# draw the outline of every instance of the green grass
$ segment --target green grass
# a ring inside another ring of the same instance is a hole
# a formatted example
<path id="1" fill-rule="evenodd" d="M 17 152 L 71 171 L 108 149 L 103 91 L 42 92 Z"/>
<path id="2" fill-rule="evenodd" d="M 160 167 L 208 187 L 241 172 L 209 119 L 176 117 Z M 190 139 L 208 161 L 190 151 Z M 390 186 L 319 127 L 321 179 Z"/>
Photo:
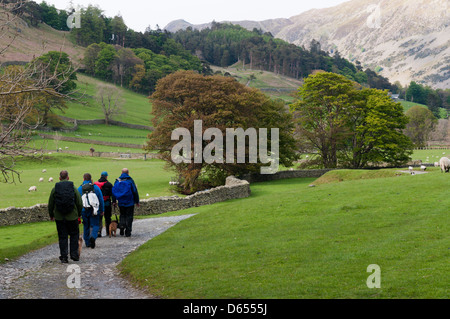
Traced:
<path id="1" fill-rule="evenodd" d="M 410 108 L 416 105 L 423 106 L 421 107 L 429 108 L 426 105 L 408 101 L 400 101 L 404 109 L 404 112 L 408 111 Z M 444 108 L 440 108 L 440 118 L 443 119 L 447 119 L 448 117 L 448 113 L 446 109 Z"/>
<path id="2" fill-rule="evenodd" d="M 141 247 L 126 258 L 120 266 L 122 272 L 153 293 L 164 298 L 410 298 L 449 298 L 448 264 L 450 243 L 449 239 L 448 194 L 442 191 L 448 184 L 448 175 L 433 172 L 423 175 L 356 180 L 325 184 L 314 188 L 308 187 L 315 179 L 294 179 L 252 185 L 252 196 L 247 199 L 235 200 L 183 211 L 179 214 L 197 213 Z M 381 289 L 370 289 L 366 286 L 367 266 L 377 263 L 381 268 Z"/>
<path id="3" fill-rule="evenodd" d="M 439 160 L 443 157 L 449 157 L 450 155 L 450 149 L 445 149 L 441 150 L 415 150 L 412 156 L 412 160 L 422 160 L 422 162 L 427 163 L 432 163 L 439 162 Z"/>
<path id="4" fill-rule="evenodd" d="M 96 152 L 131 153 L 137 153 L 141 154 L 146 153 L 141 149 L 120 147 L 106 146 L 90 143 L 72 142 L 60 141 L 57 143 L 53 140 L 45 139 L 38 137 L 34 137 L 28 145 L 30 147 L 38 150 L 42 149 L 48 152 L 56 152 L 57 148 L 62 148 L 64 153 L 65 149 L 67 146 L 69 151 L 82 151 L 89 152 L 90 148 L 94 148 Z"/>
<path id="5" fill-rule="evenodd" d="M 150 131 L 146 130 L 129 128 L 110 125 L 109 126 L 102 124 L 98 125 L 79 125 L 78 130 L 74 132 L 63 132 L 57 133 L 63 136 L 80 138 L 97 141 L 101 141 L 139 145 L 144 145 L 148 138 Z M 47 133 L 50 134 L 57 134 L 55 133 Z"/>
<path id="6" fill-rule="evenodd" d="M 68 109 L 64 110 L 64 112 L 57 112 L 57 114 L 72 118 L 81 120 L 102 119 L 104 118 L 101 108 L 95 98 L 97 90 L 97 86 L 105 82 L 88 76 L 83 74 L 78 73 L 77 88 L 79 95 L 83 94 L 82 101 L 86 102 L 86 105 L 76 102 L 67 102 Z M 150 126 L 150 124 L 152 106 L 147 96 L 145 96 L 124 88 L 117 87 L 117 89 L 123 92 L 124 105 L 123 107 L 126 111 L 125 115 L 118 116 L 112 119 L 127 123 Z"/>
<path id="7" fill-rule="evenodd" d="M 4 227 L 0 227 L 0 264 L 5 262 L 5 258 L 11 260 L 21 256 L 29 252 L 57 242 L 57 233 L 55 224 L 51 222 L 44 222 L 40 223 L 34 223 L 23 225 L 19 225 Z"/>
<path id="8" fill-rule="evenodd" d="M 18 207 L 29 207 L 41 203 L 47 203 L 51 190 L 58 178 L 60 170 L 68 170 L 71 180 L 77 185 L 81 185 L 83 174 L 88 172 L 92 174 L 93 179 L 97 180 L 100 176 L 101 172 L 107 170 L 110 176 L 109 179 L 113 181 L 120 176 L 122 168 L 126 167 L 130 170 L 130 174 L 134 179 L 138 187 L 141 199 L 145 199 L 147 193 L 152 197 L 173 195 L 169 188 L 169 181 L 173 177 L 173 173 L 164 169 L 164 162 L 159 160 L 122 160 L 91 157 L 81 157 L 65 154 L 54 154 L 47 155 L 43 161 L 33 160 L 29 160 L 19 163 L 17 168 L 21 173 L 20 177 L 21 183 L 11 184 L 0 183 L 0 208 L 5 208 L 13 206 Z M 37 186 L 38 191 L 29 193 L 28 190 L 30 186 Z M 49 183 L 48 181 L 49 177 L 54 177 L 55 183 Z M 45 180 L 42 184 L 38 181 L 42 176 Z M 43 168 L 47 170 L 47 173 L 42 173 Z"/>

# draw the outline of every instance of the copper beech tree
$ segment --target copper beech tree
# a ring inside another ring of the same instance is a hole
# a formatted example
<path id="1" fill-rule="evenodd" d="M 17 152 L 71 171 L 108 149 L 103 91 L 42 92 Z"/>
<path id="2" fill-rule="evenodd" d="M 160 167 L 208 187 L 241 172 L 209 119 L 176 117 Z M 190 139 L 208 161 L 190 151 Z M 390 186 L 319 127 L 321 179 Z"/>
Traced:
<path id="1" fill-rule="evenodd" d="M 273 128 L 279 129 L 279 160 L 282 165 L 290 166 L 297 157 L 295 152 L 296 144 L 292 134 L 294 128 L 291 116 L 283 102 L 272 100 L 257 89 L 253 89 L 240 84 L 234 78 L 219 76 L 205 76 L 192 71 L 178 71 L 160 80 L 153 95 L 151 96 L 154 131 L 150 135 L 146 146 L 147 150 L 157 150 L 170 168 L 174 169 L 180 179 L 182 191 L 187 194 L 206 188 L 222 184 L 228 175 L 238 175 L 259 170 L 264 164 L 258 161 L 257 163 L 231 161 L 225 159 L 223 163 L 216 162 L 210 163 L 203 162 L 195 164 L 194 135 L 194 121 L 202 121 L 202 134 L 211 127 L 225 133 L 215 139 L 221 138 L 224 146 L 225 135 L 227 129 L 256 129 L 265 128 L 269 130 Z M 179 142 L 172 139 L 172 132 L 179 128 L 186 128 L 192 135 L 192 161 L 188 163 L 173 163 L 171 154 L 173 147 Z M 249 146 L 246 144 L 245 156 L 249 157 Z M 203 148 L 212 141 L 202 140 Z"/>

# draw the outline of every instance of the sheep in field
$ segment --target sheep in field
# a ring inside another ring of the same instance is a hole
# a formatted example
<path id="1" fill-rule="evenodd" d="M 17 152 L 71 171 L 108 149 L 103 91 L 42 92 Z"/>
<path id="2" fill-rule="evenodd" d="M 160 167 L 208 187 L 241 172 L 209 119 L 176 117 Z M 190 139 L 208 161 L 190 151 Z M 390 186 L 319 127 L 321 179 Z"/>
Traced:
<path id="1" fill-rule="evenodd" d="M 29 188 L 28 192 L 32 192 L 35 191 L 36 192 L 37 191 L 37 187 L 35 186 L 33 186 Z"/>
<path id="2" fill-rule="evenodd" d="M 441 172 L 445 172 L 445 173 L 449 172 L 450 168 L 450 159 L 446 157 L 442 157 L 444 158 L 441 158 L 439 163 L 440 163 Z"/>
<path id="3" fill-rule="evenodd" d="M 422 171 L 424 171 L 428 168 L 426 166 L 422 165 L 421 168 Z"/>
<path id="4" fill-rule="evenodd" d="M 53 178 L 51 176 L 49 179 L 49 182 L 53 182 Z"/>
<path id="5" fill-rule="evenodd" d="M 39 182 L 43 182 L 44 180 L 44 178 L 40 178 L 39 181 Z"/>
<path id="6" fill-rule="evenodd" d="M 434 167 L 439 167 L 439 162 L 435 162 L 434 165 Z"/>
<path id="7" fill-rule="evenodd" d="M 47 172 L 45 168 L 44 170 L 43 168 L 42 173 L 46 173 Z"/>

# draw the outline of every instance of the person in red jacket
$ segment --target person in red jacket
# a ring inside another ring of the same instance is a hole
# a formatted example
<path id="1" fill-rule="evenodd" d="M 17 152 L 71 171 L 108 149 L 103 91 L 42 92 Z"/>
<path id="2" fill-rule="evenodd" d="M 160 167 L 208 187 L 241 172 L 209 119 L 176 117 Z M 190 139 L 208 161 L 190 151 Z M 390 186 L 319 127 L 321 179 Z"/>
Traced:
<path id="1" fill-rule="evenodd" d="M 104 215 L 105 221 L 106 235 L 109 236 L 109 227 L 111 223 L 112 213 L 112 190 L 113 186 L 108 180 L 108 174 L 105 170 L 101 175 L 100 179 L 96 182 L 94 184 L 98 186 L 101 190 L 103 195 L 104 203 Z M 98 237 L 101 237 L 103 221 L 103 216 L 100 216 L 99 227 Z"/>

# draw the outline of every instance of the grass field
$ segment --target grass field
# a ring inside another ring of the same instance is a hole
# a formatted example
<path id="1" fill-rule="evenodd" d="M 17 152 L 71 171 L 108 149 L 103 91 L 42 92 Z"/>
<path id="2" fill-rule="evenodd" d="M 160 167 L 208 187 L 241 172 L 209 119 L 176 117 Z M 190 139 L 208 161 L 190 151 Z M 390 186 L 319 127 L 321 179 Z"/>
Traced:
<path id="1" fill-rule="evenodd" d="M 415 150 L 413 154 L 412 155 L 412 160 L 422 160 L 422 162 L 427 163 L 432 163 L 439 162 L 439 160 L 443 157 L 449 157 L 450 155 L 450 149 L 436 149 L 434 150 Z"/>
<path id="2" fill-rule="evenodd" d="M 315 179 L 286 180 L 252 185 L 252 196 L 247 199 L 235 200 L 187 210 L 179 214 L 197 214 L 149 242 L 127 257 L 120 267 L 123 273 L 155 294 L 167 298 L 388 298 L 449 298 L 448 264 L 450 243 L 449 236 L 448 193 L 436 191 L 447 187 L 449 176 L 436 171 L 429 174 L 347 181 L 325 184 L 312 188 L 308 187 Z M 381 266 L 381 289 L 368 289 L 366 282 L 368 276 L 367 267 L 372 264 Z"/>
<path id="3" fill-rule="evenodd" d="M 404 110 L 405 112 L 409 110 L 412 107 L 416 105 L 423 106 L 421 107 L 429 108 L 425 105 L 408 101 L 400 101 L 400 102 L 404 108 Z M 445 119 L 449 118 L 448 117 L 448 113 L 446 109 L 444 108 L 440 108 L 440 118 Z"/>
<path id="4" fill-rule="evenodd" d="M 145 200 L 147 192 L 152 197 L 173 195 L 169 189 L 169 182 L 174 174 L 164 169 L 164 162 L 157 160 L 122 160 L 91 157 L 81 157 L 65 154 L 52 154 L 45 157 L 44 161 L 30 160 L 18 164 L 17 168 L 21 173 L 21 183 L 11 184 L 0 183 L 0 208 L 5 208 L 13 206 L 18 207 L 29 207 L 41 203 L 47 203 L 51 191 L 59 176 L 59 172 L 64 169 L 69 171 L 71 180 L 77 185 L 81 185 L 83 173 L 90 172 L 95 180 L 99 179 L 101 171 L 108 171 L 110 180 L 114 181 L 121 173 L 122 168 L 126 167 L 130 170 L 130 174 L 134 179 L 138 187 L 141 198 Z M 29 186 L 37 186 L 38 191 L 30 193 L 28 192 Z M 49 183 L 48 178 L 53 177 L 55 183 Z M 42 183 L 38 183 L 41 176 L 46 180 Z M 47 173 L 42 173 L 43 168 L 47 170 Z"/>
<path id="5" fill-rule="evenodd" d="M 56 152 L 57 148 L 62 148 L 64 153 L 66 146 L 69 151 L 80 151 L 89 152 L 90 148 L 94 148 L 96 152 L 127 153 L 137 153 L 141 154 L 146 153 L 141 149 L 122 147 L 105 146 L 91 143 L 71 142 L 62 141 L 56 142 L 54 140 L 44 139 L 40 137 L 34 137 L 28 145 L 30 147 L 36 149 L 41 149 L 45 150 L 49 152 Z"/>
<path id="6" fill-rule="evenodd" d="M 62 136 L 74 137 L 79 138 L 96 141 L 100 141 L 120 143 L 139 145 L 144 145 L 147 139 L 150 132 L 151 131 L 145 130 L 128 128 L 110 125 L 98 124 L 100 125 L 79 125 L 78 130 L 74 132 L 59 132 L 58 134 Z M 57 133 L 46 133 L 55 135 Z"/>
<path id="7" fill-rule="evenodd" d="M 68 109 L 64 110 L 64 112 L 57 112 L 57 114 L 71 118 L 83 120 L 100 119 L 104 118 L 101 108 L 95 98 L 97 91 L 97 86 L 105 82 L 80 73 L 78 73 L 77 88 L 78 94 L 74 97 L 79 97 L 81 101 L 85 102 L 87 104 L 83 104 L 76 102 L 67 102 Z M 150 126 L 151 113 L 152 107 L 150 101 L 145 95 L 139 94 L 124 88 L 116 87 L 123 93 L 122 97 L 124 101 L 123 109 L 127 112 L 125 115 L 118 116 L 113 119 L 127 123 Z"/>

